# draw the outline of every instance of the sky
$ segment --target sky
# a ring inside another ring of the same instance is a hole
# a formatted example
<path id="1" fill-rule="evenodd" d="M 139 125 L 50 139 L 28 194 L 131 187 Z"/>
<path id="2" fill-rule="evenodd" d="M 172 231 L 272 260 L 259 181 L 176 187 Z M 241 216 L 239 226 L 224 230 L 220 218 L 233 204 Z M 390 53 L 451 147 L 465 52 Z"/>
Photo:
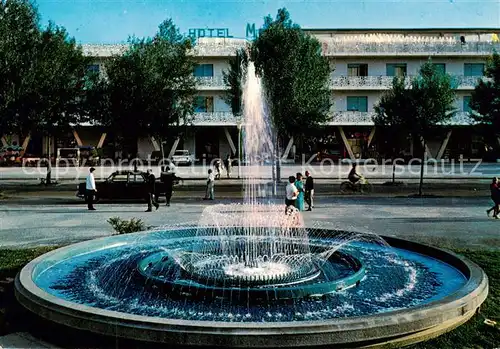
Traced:
<path id="1" fill-rule="evenodd" d="M 255 23 L 257 28 L 262 26 L 264 17 L 269 14 L 275 16 L 278 8 L 285 7 L 289 10 L 292 20 L 303 28 L 412 28 L 475 27 L 500 28 L 500 0 L 328 0 L 283 0 L 279 1 L 227 0 L 37 0 L 36 3 L 44 25 L 50 20 L 64 27 L 80 43 L 124 43 L 129 36 L 145 37 L 154 35 L 159 24 L 165 19 L 172 18 L 182 33 L 188 33 L 191 28 L 227 28 L 231 36 L 245 38 L 247 23 Z"/>

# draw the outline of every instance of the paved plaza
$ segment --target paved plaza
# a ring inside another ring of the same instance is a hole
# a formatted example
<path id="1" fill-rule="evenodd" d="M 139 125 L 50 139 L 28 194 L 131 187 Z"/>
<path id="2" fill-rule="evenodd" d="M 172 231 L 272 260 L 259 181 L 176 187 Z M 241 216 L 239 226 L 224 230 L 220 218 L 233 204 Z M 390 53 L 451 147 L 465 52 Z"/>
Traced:
<path id="1" fill-rule="evenodd" d="M 500 176 L 500 164 L 475 162 L 469 163 L 430 163 L 425 168 L 425 178 L 430 179 L 458 179 L 462 180 L 473 179 L 490 179 L 494 176 Z M 326 161 L 321 165 L 315 163 L 309 164 L 283 164 L 281 171 L 283 177 L 308 170 L 318 179 L 345 179 L 351 168 L 349 164 L 339 164 Z M 0 181 L 33 180 L 38 181 L 40 177 L 45 177 L 46 171 L 45 167 L 12 167 L 0 168 Z M 88 173 L 88 166 L 80 167 L 52 167 L 52 178 L 62 181 L 82 181 Z M 359 166 L 358 171 L 369 179 L 387 180 L 392 178 L 392 166 L 388 165 L 382 166 L 368 162 Z M 242 178 L 251 173 L 254 178 L 268 179 L 272 178 L 272 166 L 253 167 L 249 166 L 234 166 L 232 170 L 232 178 L 237 178 L 239 174 Z M 209 166 L 198 165 L 194 166 L 176 166 L 176 174 L 185 179 L 201 179 L 206 177 Z M 412 165 L 397 165 L 396 170 L 396 177 L 400 179 L 418 180 L 420 176 L 420 165 L 416 163 Z M 112 166 L 96 166 L 95 179 L 104 179 L 118 169 L 133 169 L 127 165 L 122 167 Z M 151 168 L 157 177 L 160 173 L 160 168 L 156 166 L 146 166 L 139 166 L 138 170 L 146 171 Z M 222 176 L 226 176 L 225 170 Z"/>
<path id="2" fill-rule="evenodd" d="M 305 223 L 309 226 L 320 226 L 364 232 L 371 232 L 381 235 L 390 235 L 417 240 L 421 238 L 445 241 L 452 241 L 460 247 L 500 248 L 500 222 L 486 216 L 485 210 L 490 204 L 487 198 L 430 198 L 424 199 L 404 198 L 332 197 L 330 198 L 318 198 L 314 212 L 304 212 Z M 207 204 L 203 201 L 195 200 L 185 200 L 170 207 L 161 206 L 157 212 L 145 213 L 145 204 L 99 204 L 95 212 L 87 211 L 85 205 L 39 204 L 28 200 L 24 203 L 19 201 L 12 203 L 5 201 L 0 204 L 0 248 L 57 244 L 64 244 L 111 235 L 114 231 L 106 221 L 111 217 L 119 217 L 123 219 L 140 218 L 150 227 L 169 226 L 180 224 L 196 224 Z M 228 203 L 237 201 L 222 200 L 216 203 Z"/>

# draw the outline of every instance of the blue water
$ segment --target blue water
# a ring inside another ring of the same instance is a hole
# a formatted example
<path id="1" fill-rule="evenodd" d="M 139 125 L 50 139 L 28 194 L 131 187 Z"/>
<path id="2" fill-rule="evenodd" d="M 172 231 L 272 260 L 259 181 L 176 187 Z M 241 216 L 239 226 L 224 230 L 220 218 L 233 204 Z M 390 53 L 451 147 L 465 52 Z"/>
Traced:
<path id="1" fill-rule="evenodd" d="M 441 261 L 416 253 L 368 242 L 352 242 L 340 250 L 352 254 L 362 261 L 367 270 L 366 276 L 358 286 L 316 299 L 291 300 L 286 302 L 266 301 L 256 304 L 242 304 L 231 299 L 194 299 L 166 294 L 158 289 L 145 287 L 145 279 L 136 273 L 137 263 L 146 256 L 161 251 L 188 247 L 194 240 L 180 236 L 171 231 L 165 231 L 126 237 L 120 236 L 109 238 L 100 242 L 90 242 L 82 247 L 55 253 L 39 264 L 34 273 L 33 280 L 40 288 L 53 295 L 71 302 L 108 310 L 140 315 L 176 319 L 233 322 L 265 322 L 318 320 L 375 314 L 414 307 L 438 300 L 456 291 L 466 283 L 466 277 L 456 269 Z M 316 241 L 327 245 L 330 240 L 323 238 Z"/>

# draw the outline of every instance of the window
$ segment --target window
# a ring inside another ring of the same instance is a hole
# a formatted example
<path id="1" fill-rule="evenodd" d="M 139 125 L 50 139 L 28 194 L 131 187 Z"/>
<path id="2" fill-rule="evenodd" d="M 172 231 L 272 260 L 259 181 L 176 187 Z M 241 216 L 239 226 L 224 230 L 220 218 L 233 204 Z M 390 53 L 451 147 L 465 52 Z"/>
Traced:
<path id="1" fill-rule="evenodd" d="M 444 63 L 433 63 L 434 67 L 440 72 L 443 74 L 447 73 L 446 72 L 446 64 Z"/>
<path id="2" fill-rule="evenodd" d="M 93 65 L 89 65 L 87 69 L 89 71 L 87 72 L 98 73 L 100 72 L 100 66 L 97 64 L 91 64 Z"/>
<path id="3" fill-rule="evenodd" d="M 200 96 L 196 96 L 198 97 L 195 97 L 194 102 L 195 112 L 213 112 L 213 97 Z"/>
<path id="4" fill-rule="evenodd" d="M 368 64 L 348 64 L 348 76 L 368 76 Z"/>
<path id="5" fill-rule="evenodd" d="M 396 64 L 387 64 L 386 67 L 386 75 L 389 76 L 406 76 L 407 72 L 407 64 L 405 63 L 398 63 Z"/>
<path id="6" fill-rule="evenodd" d="M 194 72 L 194 76 L 197 77 L 212 77 L 213 75 L 213 64 L 198 64 L 195 68 Z"/>
<path id="7" fill-rule="evenodd" d="M 464 75 L 467 76 L 481 76 L 484 74 L 484 70 L 485 66 L 483 63 L 465 63 L 464 66 Z"/>
<path id="8" fill-rule="evenodd" d="M 368 98 L 365 96 L 348 96 L 347 99 L 347 109 L 348 111 L 352 111 L 367 112 Z"/>
<path id="9" fill-rule="evenodd" d="M 112 181 L 115 182 L 127 182 L 128 180 L 128 174 L 124 173 L 126 174 L 117 174 L 113 176 Z"/>
<path id="10" fill-rule="evenodd" d="M 463 111 L 466 112 L 471 112 L 471 111 L 470 104 L 469 106 L 471 100 L 471 96 L 464 96 L 463 99 Z"/>

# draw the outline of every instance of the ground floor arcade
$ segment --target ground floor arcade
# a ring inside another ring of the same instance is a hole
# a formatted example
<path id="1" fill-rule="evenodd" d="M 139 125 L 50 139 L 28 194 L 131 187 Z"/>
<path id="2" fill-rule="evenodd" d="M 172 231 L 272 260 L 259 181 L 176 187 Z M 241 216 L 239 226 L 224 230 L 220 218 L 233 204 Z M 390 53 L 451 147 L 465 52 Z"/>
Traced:
<path id="1" fill-rule="evenodd" d="M 71 131 L 49 136 L 33 134 L 22 137 L 15 135 L 1 137 L 2 146 L 17 145 L 22 147 L 21 156 L 58 158 L 80 156 L 82 152 L 92 149 L 93 154 L 101 158 L 114 159 L 138 158 L 147 159 L 171 156 L 177 150 L 188 150 L 198 162 L 209 162 L 215 158 L 238 157 L 245 129 L 234 126 L 193 126 L 182 130 L 178 136 L 160 141 L 154 137 L 144 137 L 133 142 L 132 146 L 124 147 L 122 139 L 112 132 L 96 127 L 76 127 Z M 284 161 L 295 162 L 329 159 L 335 161 L 345 159 L 388 159 L 394 155 L 394 139 L 398 138 L 398 156 L 408 158 L 421 156 L 423 148 L 419 141 L 405 136 L 395 135 L 386 130 L 372 126 L 347 126 L 328 126 L 319 131 L 308 132 L 300 137 L 282 137 L 281 141 L 282 157 Z M 427 157 L 439 160 L 443 159 L 468 160 L 476 159 L 497 160 L 493 149 L 498 148 L 496 144 L 486 143 L 479 130 L 469 126 L 442 127 L 428 137 L 425 148 Z"/>

